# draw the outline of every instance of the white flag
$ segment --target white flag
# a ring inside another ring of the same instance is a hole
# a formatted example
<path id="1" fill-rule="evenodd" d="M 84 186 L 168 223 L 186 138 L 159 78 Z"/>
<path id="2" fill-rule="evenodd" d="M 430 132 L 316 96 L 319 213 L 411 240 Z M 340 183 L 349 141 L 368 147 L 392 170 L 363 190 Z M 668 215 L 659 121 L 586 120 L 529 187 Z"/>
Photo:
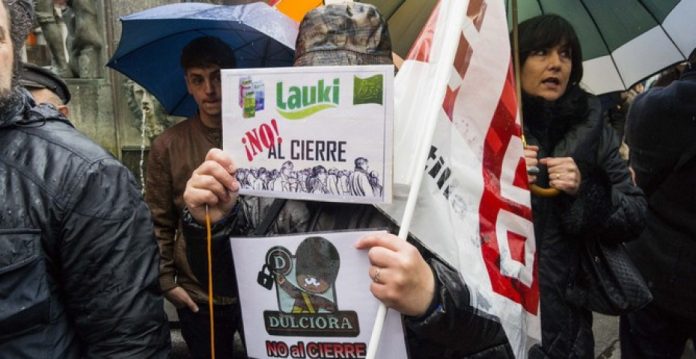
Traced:
<path id="1" fill-rule="evenodd" d="M 463 27 L 451 26 L 452 14 L 438 21 L 436 9 L 397 75 L 395 81 L 395 183 L 393 204 L 379 206 L 396 220 L 401 220 L 411 178 L 416 170 L 416 148 L 427 126 L 423 109 L 433 88 L 446 85 L 446 96 L 440 111 L 410 232 L 441 257 L 460 271 L 472 294 L 471 303 L 477 308 L 499 318 L 517 357 L 525 357 L 529 344 L 540 340 L 539 299 L 535 241 L 531 213 L 531 204 L 516 104 L 507 24 L 503 1 L 471 0 L 468 4 Z M 451 75 L 447 84 L 433 84 L 432 79 L 446 31 L 459 31 L 459 42 L 454 62 L 449 64 Z"/>

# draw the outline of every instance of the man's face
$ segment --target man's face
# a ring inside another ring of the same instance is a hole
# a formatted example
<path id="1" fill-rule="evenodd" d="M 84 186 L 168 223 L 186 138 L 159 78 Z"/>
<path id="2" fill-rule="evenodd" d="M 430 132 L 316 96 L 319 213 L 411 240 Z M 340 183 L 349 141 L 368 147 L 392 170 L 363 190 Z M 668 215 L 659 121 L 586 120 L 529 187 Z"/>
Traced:
<path id="1" fill-rule="evenodd" d="M 10 27 L 8 11 L 5 6 L 4 2 L 0 2 L 0 83 L 0 95 L 3 95 L 11 91 L 12 85 L 12 80 L 14 60 L 13 55 L 13 46 L 10 34 Z"/>
<path id="2" fill-rule="evenodd" d="M 359 166 L 357 167 L 366 171 L 369 168 L 368 163 L 367 161 L 363 160 L 362 161 L 358 161 L 357 166 Z"/>
<path id="3" fill-rule="evenodd" d="M 190 68 L 186 70 L 186 81 L 188 92 L 192 95 L 198 106 L 202 117 L 213 117 L 218 118 L 221 114 L 221 88 L 220 67 L 214 65 L 204 68 L 196 67 Z"/>

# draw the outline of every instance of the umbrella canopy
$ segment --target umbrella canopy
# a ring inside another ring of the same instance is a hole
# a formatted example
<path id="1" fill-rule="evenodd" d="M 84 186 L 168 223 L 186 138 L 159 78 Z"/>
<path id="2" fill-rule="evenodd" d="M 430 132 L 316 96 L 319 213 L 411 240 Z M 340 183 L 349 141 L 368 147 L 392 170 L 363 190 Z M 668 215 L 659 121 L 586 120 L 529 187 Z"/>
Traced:
<path id="1" fill-rule="evenodd" d="M 518 0 L 519 22 L 544 13 L 555 13 L 565 18 L 574 26 L 582 46 L 584 74 L 582 84 L 591 92 L 597 94 L 626 90 L 636 83 L 655 73 L 678 62 L 685 61 L 687 56 L 696 46 L 696 0 Z M 509 17 L 511 13 L 511 0 L 506 0 Z"/>
<path id="2" fill-rule="evenodd" d="M 387 20 L 392 40 L 392 50 L 404 59 L 429 18 L 435 6 L 440 0 L 362 0 L 358 2 L 369 3 L 375 5 Z"/>
<path id="3" fill-rule="evenodd" d="M 122 36 L 117 50 L 107 65 L 138 83 L 155 96 L 170 114 L 180 116 L 194 115 L 198 107 L 187 91 L 183 70 L 179 64 L 182 48 L 191 41 L 201 36 L 215 36 L 227 43 L 234 50 L 237 68 L 292 66 L 294 54 L 294 46 L 297 35 L 297 24 L 293 21 L 264 3 L 259 2 L 249 4 L 232 6 L 195 3 L 179 3 L 161 6 L 122 17 Z"/>

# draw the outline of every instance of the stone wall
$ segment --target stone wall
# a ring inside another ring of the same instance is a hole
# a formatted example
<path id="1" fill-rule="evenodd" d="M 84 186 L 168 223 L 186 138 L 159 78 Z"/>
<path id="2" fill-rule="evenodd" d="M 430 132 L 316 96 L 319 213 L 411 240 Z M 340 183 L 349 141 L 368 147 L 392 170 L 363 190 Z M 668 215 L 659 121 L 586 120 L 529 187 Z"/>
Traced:
<path id="1" fill-rule="evenodd" d="M 69 105 L 71 112 L 70 119 L 78 129 L 94 140 L 128 165 L 138 179 L 139 177 L 139 166 L 141 135 L 138 125 L 139 119 L 128 104 L 129 88 L 125 84 L 127 79 L 119 73 L 104 66 L 116 49 L 121 35 L 121 24 L 119 18 L 123 16 L 157 6 L 186 1 L 158 0 L 99 0 L 95 2 L 98 15 L 98 29 L 101 33 L 104 43 L 100 56 L 100 72 L 97 78 L 84 79 L 80 78 L 65 78 L 73 96 Z M 255 2 L 251 0 L 210 0 L 205 2 L 219 4 L 237 4 Z M 45 49 L 31 49 L 38 54 L 46 52 Z"/>

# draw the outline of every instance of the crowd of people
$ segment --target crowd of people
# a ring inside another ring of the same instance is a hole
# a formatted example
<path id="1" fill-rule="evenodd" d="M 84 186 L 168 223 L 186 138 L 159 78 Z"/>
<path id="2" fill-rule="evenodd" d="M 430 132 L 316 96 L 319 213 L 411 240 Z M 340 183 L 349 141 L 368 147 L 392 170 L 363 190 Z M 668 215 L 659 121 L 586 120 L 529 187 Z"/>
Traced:
<path id="1" fill-rule="evenodd" d="M 364 196 L 381 198 L 383 191 L 383 187 L 376 171 L 368 171 L 368 163 L 367 159 L 360 157 L 355 160 L 355 166 L 354 170 L 331 168 L 327 170 L 323 165 L 318 165 L 296 170 L 292 161 L 286 161 L 282 164 L 280 169 L 269 170 L 264 167 L 256 168 L 241 168 L 236 171 L 236 178 L 242 188 L 257 191 L 297 192 L 303 193 L 324 194 L 338 196 Z"/>
<path id="2" fill-rule="evenodd" d="M 211 357 L 205 218 L 212 221 L 215 351 L 220 359 L 238 356 L 232 336 L 243 331 L 229 238 L 369 228 L 398 228 L 388 217 L 371 205 L 290 200 L 238 195 L 239 188 L 360 196 L 381 196 L 382 185 L 365 158 L 356 158 L 353 172 L 317 166 L 297 171 L 290 160 L 279 169 L 238 170 L 229 154 L 221 151 L 221 68 L 235 68 L 234 51 L 217 37 L 194 38 L 180 53 L 187 89 L 198 106 L 197 114 L 165 130 L 151 143 L 144 200 L 131 173 L 111 155 L 73 128 L 68 119 L 69 89 L 59 77 L 43 68 L 20 62 L 19 50 L 32 24 L 32 3 L 28 0 L 2 0 L 0 13 L 0 191 L 4 195 L 0 208 L 0 357 L 62 358 L 103 357 L 164 358 L 170 354 L 169 326 L 163 307 L 163 297 L 176 306 L 183 336 L 194 358 Z M 581 44 L 570 22 L 557 15 L 541 15 L 519 23 L 520 78 L 529 183 L 557 190 L 557 197 L 531 197 L 538 259 L 542 341 L 528 350 L 531 358 L 593 358 L 592 311 L 567 292 L 580 270 L 581 245 L 592 238 L 624 243 L 655 298 L 648 306 L 620 317 L 620 338 L 622 358 L 680 358 L 687 340 L 696 340 L 696 188 L 696 50 L 671 81 L 658 82 L 644 91 L 638 86 L 619 100 L 620 107 L 603 108 L 601 100 L 582 89 L 583 65 Z M 361 237 L 355 247 L 368 252 L 370 289 L 376 298 L 403 315 L 408 349 L 413 358 L 503 358 L 515 356 L 499 321 L 471 305 L 471 289 L 457 271 L 413 238 L 403 242 L 391 233 Z M 388 25 L 373 5 L 355 3 L 341 6 L 327 5 L 313 10 L 302 20 L 296 46 L 295 66 L 393 64 Z M 345 42 L 345 33 L 357 34 L 354 42 Z M 620 150 L 624 141 L 630 152 Z"/>

